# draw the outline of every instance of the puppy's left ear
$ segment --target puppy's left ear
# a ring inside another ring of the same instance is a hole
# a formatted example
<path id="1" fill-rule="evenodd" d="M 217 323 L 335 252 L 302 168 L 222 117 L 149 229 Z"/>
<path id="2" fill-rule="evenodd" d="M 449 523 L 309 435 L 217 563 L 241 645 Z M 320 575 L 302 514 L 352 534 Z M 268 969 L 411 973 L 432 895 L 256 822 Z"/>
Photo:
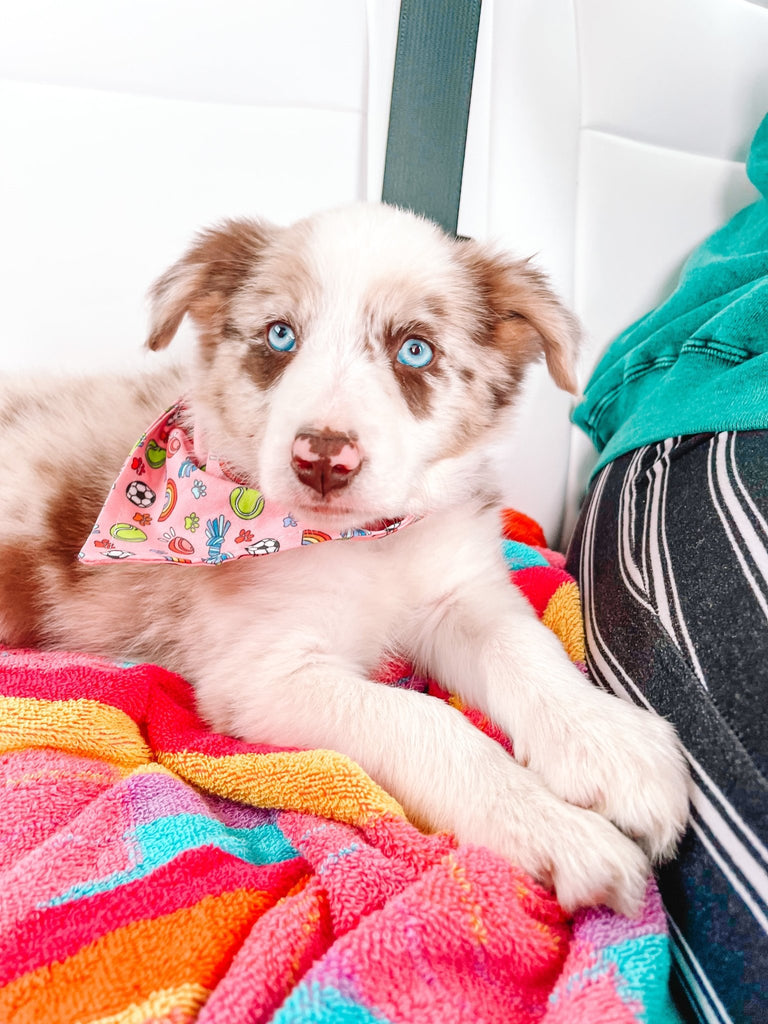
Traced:
<path id="1" fill-rule="evenodd" d="M 544 356 L 550 374 L 558 387 L 573 394 L 577 394 L 576 359 L 581 339 L 581 330 L 578 322 L 553 291 L 545 274 L 526 260 L 517 260 L 493 252 L 473 241 L 461 241 L 459 252 L 475 281 L 489 314 L 493 341 L 515 365 L 521 367 Z"/>

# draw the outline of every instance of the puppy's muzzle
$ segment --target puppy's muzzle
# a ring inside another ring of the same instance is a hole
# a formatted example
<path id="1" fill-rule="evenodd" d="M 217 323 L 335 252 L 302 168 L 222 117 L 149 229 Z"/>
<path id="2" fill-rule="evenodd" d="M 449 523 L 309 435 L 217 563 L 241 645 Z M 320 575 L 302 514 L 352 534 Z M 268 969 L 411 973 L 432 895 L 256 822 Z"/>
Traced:
<path id="1" fill-rule="evenodd" d="M 301 483 L 313 489 L 323 496 L 332 491 L 345 488 L 361 469 L 363 460 L 354 437 L 349 434 L 337 432 L 326 428 L 320 431 L 309 430 L 298 433 L 293 443 L 291 464 L 294 472 Z"/>

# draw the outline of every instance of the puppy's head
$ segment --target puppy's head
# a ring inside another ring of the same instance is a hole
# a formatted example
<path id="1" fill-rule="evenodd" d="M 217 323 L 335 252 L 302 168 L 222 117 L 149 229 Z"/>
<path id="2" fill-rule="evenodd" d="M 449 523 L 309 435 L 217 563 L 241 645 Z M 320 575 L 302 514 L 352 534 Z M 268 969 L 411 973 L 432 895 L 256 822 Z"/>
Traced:
<path id="1" fill-rule="evenodd" d="M 476 243 L 451 239 L 428 221 L 383 205 L 361 204 L 313 216 L 284 229 L 256 221 L 232 221 L 202 234 L 183 257 L 154 285 L 150 348 L 167 346 L 186 313 L 196 322 L 199 340 L 192 395 L 193 414 L 209 448 L 270 499 L 296 512 L 311 513 L 317 522 L 355 525 L 463 502 L 488 488 L 487 448 L 503 429 L 528 365 L 543 356 L 557 385 L 573 392 L 577 325 L 550 290 L 544 277 L 526 262 L 499 255 Z"/>

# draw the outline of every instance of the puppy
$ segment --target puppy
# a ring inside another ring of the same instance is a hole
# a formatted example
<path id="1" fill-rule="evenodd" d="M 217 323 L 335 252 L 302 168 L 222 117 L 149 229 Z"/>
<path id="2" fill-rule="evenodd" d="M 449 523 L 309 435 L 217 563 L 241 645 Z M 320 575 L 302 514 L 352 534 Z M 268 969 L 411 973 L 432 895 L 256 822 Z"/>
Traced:
<path id="1" fill-rule="evenodd" d="M 557 385 L 573 392 L 577 327 L 537 270 L 470 241 L 451 240 L 427 221 L 386 206 L 363 204 L 320 214 L 285 228 L 243 219 L 205 232 L 154 286 L 149 348 L 167 347 L 186 315 L 199 336 L 192 368 L 129 381 L 114 379 L 6 386 L 0 401 L 2 448 L 14 454 L 0 494 L 0 638 L 5 644 L 75 649 L 161 663 L 195 683 L 201 712 L 212 727 L 254 742 L 336 750 L 354 758 L 426 830 L 450 829 L 460 840 L 487 845 L 553 887 L 565 909 L 602 902 L 631 915 L 641 906 L 649 862 L 671 855 L 687 817 L 687 773 L 669 723 L 596 689 L 572 666 L 558 642 L 508 580 L 500 549 L 493 447 L 509 428 L 508 418 L 528 364 L 543 356 Z M 498 724 L 514 741 L 515 760 L 443 701 L 367 680 L 384 653 L 401 653 Z M 114 509 L 98 513 L 109 495 L 124 511 L 119 523 Z M 193 503 L 223 493 L 199 515 Z M 135 449 L 136 437 L 158 421 Z"/>

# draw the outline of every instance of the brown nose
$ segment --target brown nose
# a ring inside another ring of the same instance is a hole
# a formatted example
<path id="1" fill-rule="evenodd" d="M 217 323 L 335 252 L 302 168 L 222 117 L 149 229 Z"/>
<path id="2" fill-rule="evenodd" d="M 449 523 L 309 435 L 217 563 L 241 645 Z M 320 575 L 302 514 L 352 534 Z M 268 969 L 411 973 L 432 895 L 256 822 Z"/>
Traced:
<path id="1" fill-rule="evenodd" d="M 360 470 L 362 463 L 362 458 L 355 440 L 348 434 L 325 429 L 321 431 L 305 431 L 297 434 L 292 446 L 292 467 L 299 481 L 324 496 L 330 491 L 344 488 Z"/>

